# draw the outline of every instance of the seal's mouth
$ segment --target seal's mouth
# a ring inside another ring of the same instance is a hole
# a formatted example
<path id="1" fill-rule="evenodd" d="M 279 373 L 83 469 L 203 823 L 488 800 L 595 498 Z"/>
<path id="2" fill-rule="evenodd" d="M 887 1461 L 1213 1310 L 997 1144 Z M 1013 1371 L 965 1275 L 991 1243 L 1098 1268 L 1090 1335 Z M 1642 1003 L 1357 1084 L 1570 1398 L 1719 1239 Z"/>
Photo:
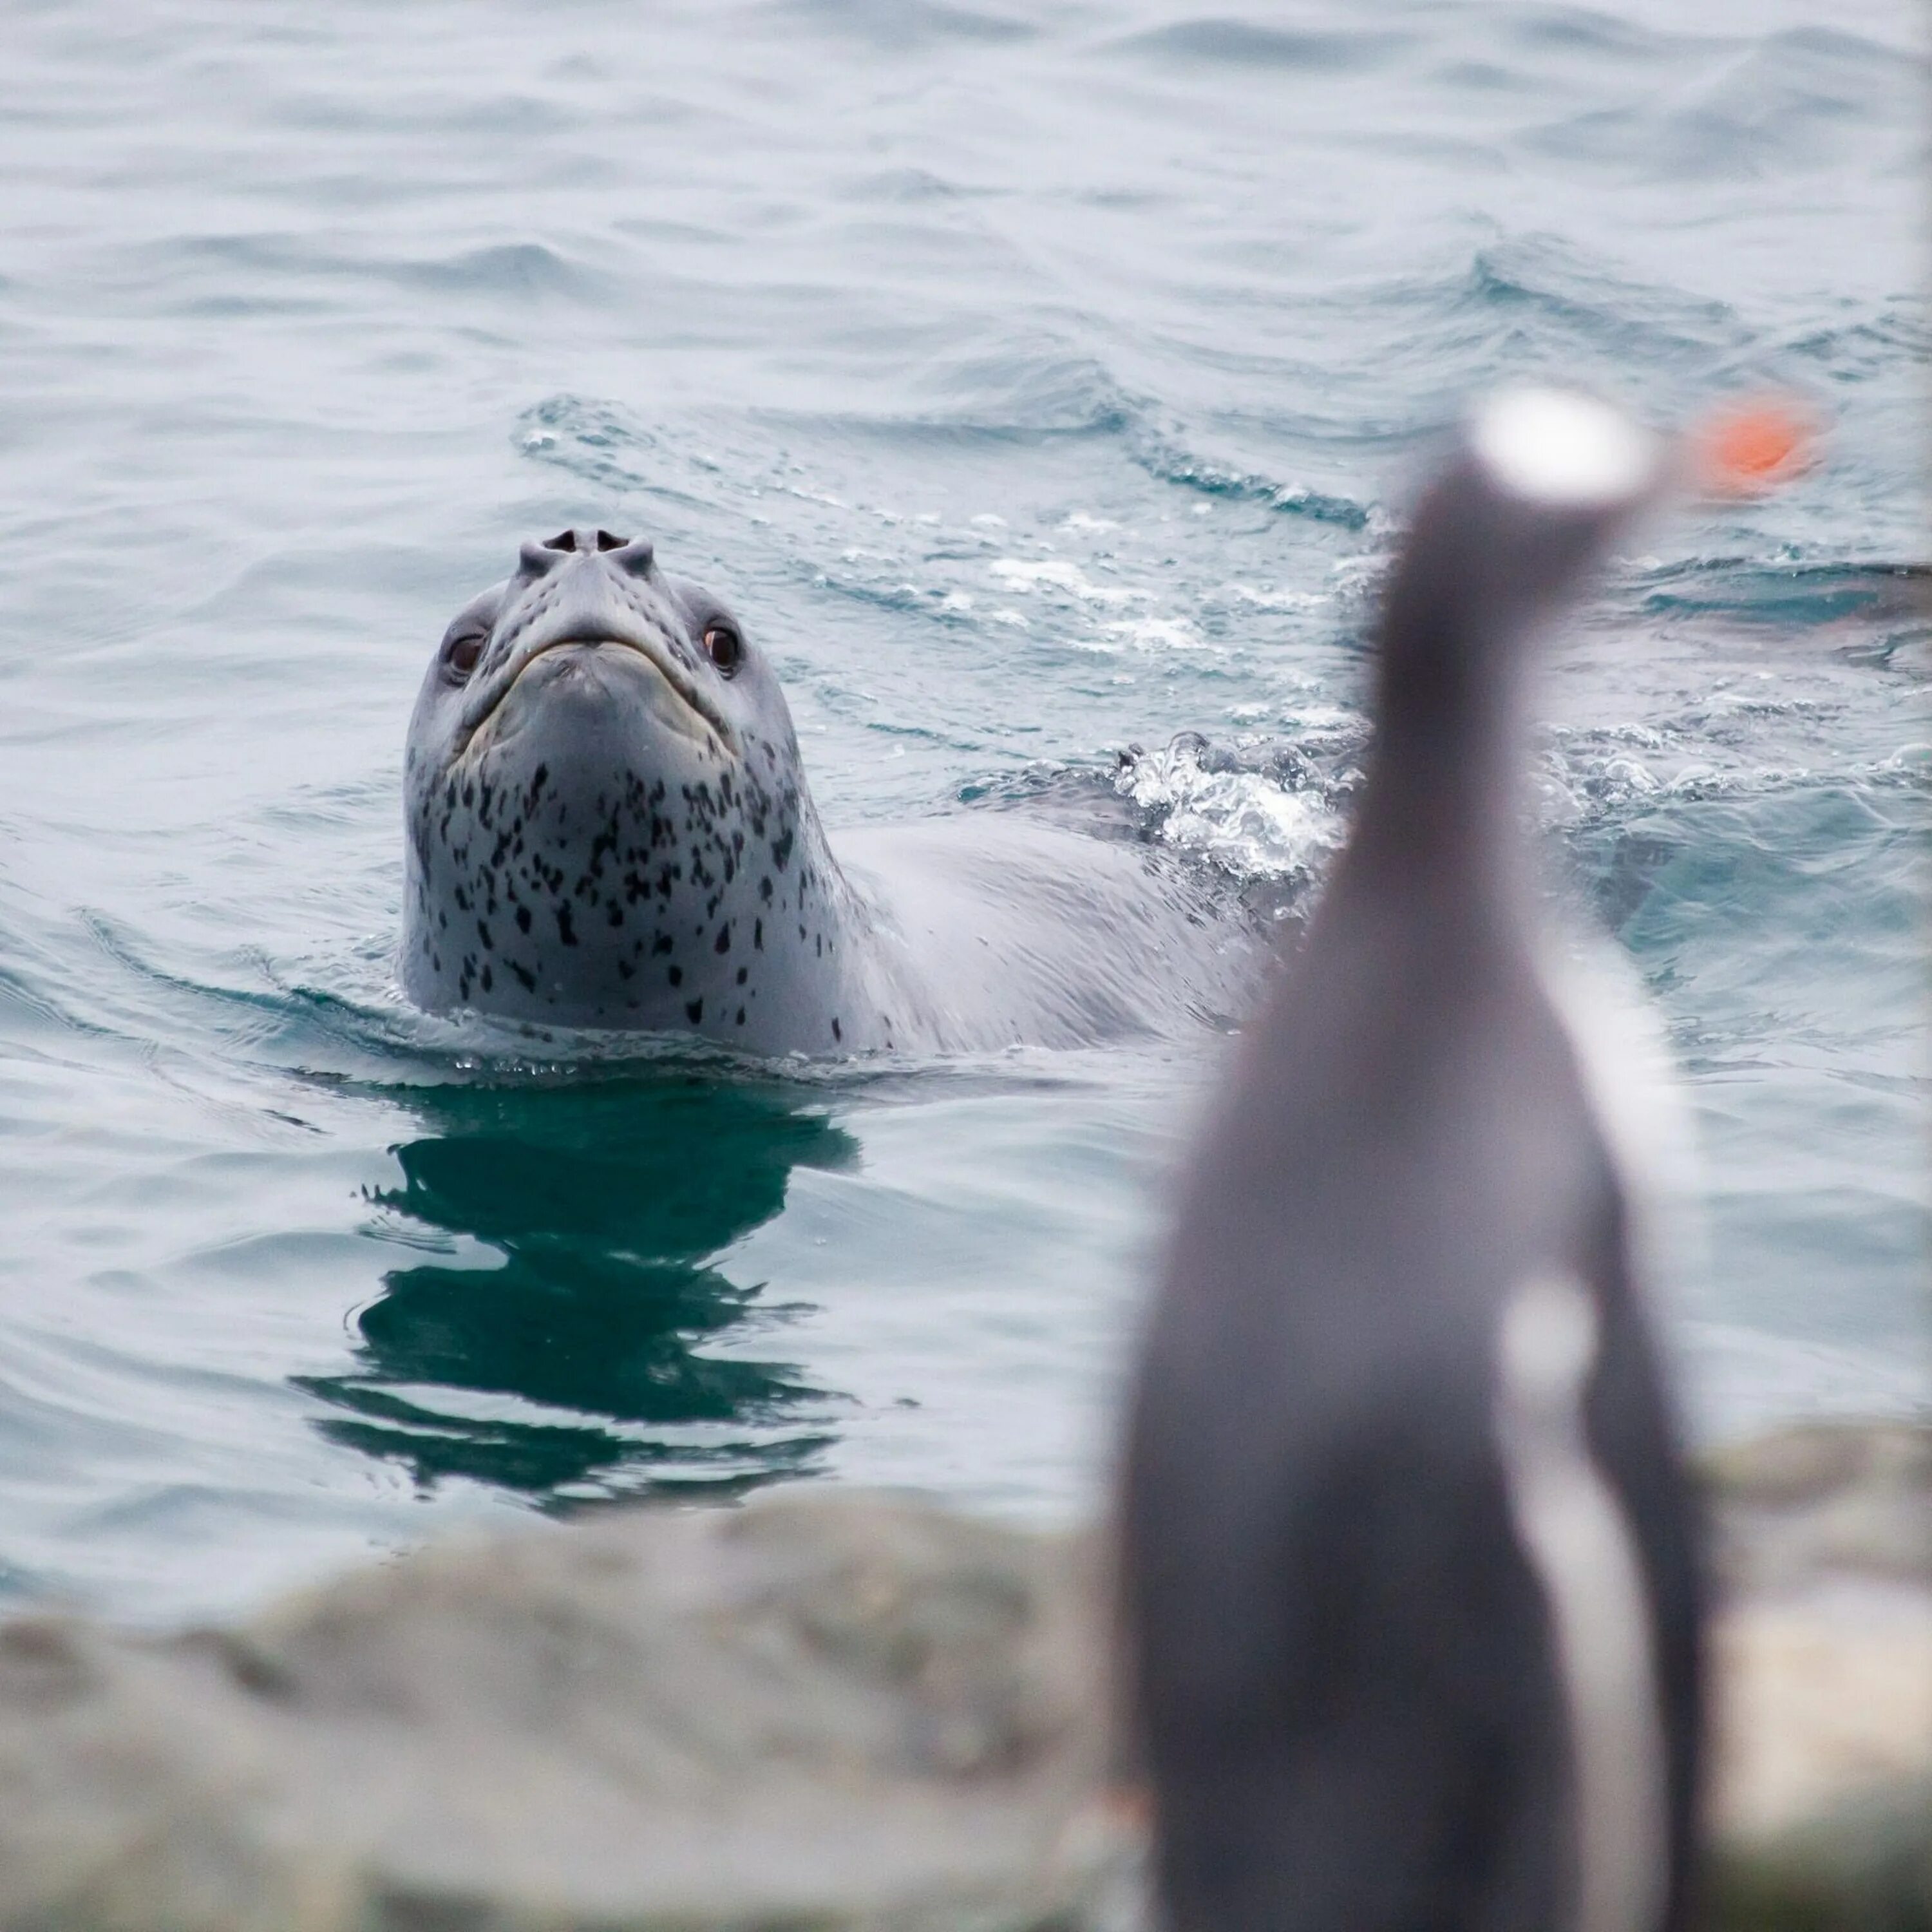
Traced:
<path id="1" fill-rule="evenodd" d="M 461 758 L 532 668 L 542 659 L 561 650 L 611 651 L 644 660 L 681 710 L 689 715 L 689 736 L 716 737 L 728 752 L 737 752 L 736 734 L 715 702 L 658 639 L 619 635 L 598 628 L 550 637 L 517 650 L 467 695 L 452 761 Z"/>

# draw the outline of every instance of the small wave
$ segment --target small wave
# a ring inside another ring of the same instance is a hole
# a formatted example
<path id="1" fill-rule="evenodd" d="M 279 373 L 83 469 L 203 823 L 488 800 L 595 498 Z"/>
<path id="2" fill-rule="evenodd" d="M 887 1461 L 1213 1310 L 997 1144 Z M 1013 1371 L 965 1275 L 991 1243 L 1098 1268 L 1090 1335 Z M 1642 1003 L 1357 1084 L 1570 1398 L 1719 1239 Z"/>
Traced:
<path id="1" fill-rule="evenodd" d="M 721 481 L 724 466 L 702 447 L 694 425 L 681 440 L 662 434 L 640 422 L 628 411 L 610 402 L 564 392 L 551 395 L 525 409 L 515 420 L 514 445 L 523 456 L 562 471 L 580 483 L 620 497 L 643 496 L 712 514 L 727 485 Z"/>
<path id="2" fill-rule="evenodd" d="M 772 14 L 801 15 L 825 26 L 864 40 L 882 51 L 898 52 L 927 49 L 956 41 L 998 45 L 1036 39 L 1040 29 L 1031 22 L 1004 14 L 944 4 L 939 0 L 803 0 L 793 4 L 771 8 Z"/>
<path id="3" fill-rule="evenodd" d="M 896 428 L 999 437 L 1019 436 L 1061 437 L 1121 434 L 1146 422 L 1152 406 L 1147 398 L 1129 392 L 1101 361 L 1051 334 L 1034 334 L 938 361 L 920 385 L 939 401 L 935 412 Z"/>
<path id="4" fill-rule="evenodd" d="M 1721 179 L 1760 179 L 1827 164 L 1875 125 L 1916 128 L 1922 85 L 1918 58 L 1900 49 L 1832 27 L 1804 26 L 1752 39 L 1659 32 L 1605 22 L 1585 28 L 1576 51 L 1670 73 L 1672 82 L 1611 105 L 1597 88 L 1579 97 L 1589 104 L 1527 135 L 1532 150 L 1612 170 L 1618 175 L 1681 184 Z M 1523 35 L 1554 47 L 1568 23 L 1547 22 Z"/>
<path id="5" fill-rule="evenodd" d="M 1393 56 L 1414 44 L 1413 35 L 1384 30 L 1312 31 L 1264 26 L 1238 19 L 1216 17 L 1191 20 L 1132 35 L 1114 44 L 1117 51 L 1168 63 L 1176 61 L 1253 72 L 1266 70 L 1330 74 L 1364 72 L 1385 64 Z"/>
<path id="6" fill-rule="evenodd" d="M 262 303 L 259 284 L 302 279 L 366 279 L 398 288 L 457 296 L 467 300 L 500 298 L 520 303 L 560 299 L 602 305 L 610 299 L 619 285 L 614 278 L 542 242 L 507 242 L 428 257 L 329 250 L 304 236 L 272 231 L 184 236 L 148 246 L 146 260 L 220 275 L 228 300 L 236 301 L 225 286 L 238 274 L 259 286 L 240 305 L 244 309 Z M 320 297 L 310 295 L 309 305 L 320 305 Z"/>
<path id="7" fill-rule="evenodd" d="M 1009 591 L 1028 594 L 1046 590 L 1086 602 L 1117 607 L 1148 600 L 1150 594 L 1144 590 L 1095 584 L 1077 564 L 1058 558 L 1029 562 L 1011 558 L 1000 558 L 990 565 L 991 575 Z"/>
<path id="8" fill-rule="evenodd" d="M 613 490 L 630 490 L 642 486 L 644 471 L 638 459 L 659 453 L 658 440 L 611 404 L 566 393 L 550 396 L 524 411 L 517 420 L 517 446 L 521 453 L 536 460 L 557 466 L 577 477 Z"/>
<path id="9" fill-rule="evenodd" d="M 1324 607 L 1331 602 L 1331 593 L 1294 589 L 1268 582 L 1257 584 L 1233 580 L 1204 593 L 1203 602 L 1208 604 L 1235 609 L 1271 613 L 1305 612 Z"/>
<path id="10" fill-rule="evenodd" d="M 1922 563 L 1868 563 L 1706 555 L 1654 567 L 1639 579 L 1645 614 L 1712 614 L 1750 622 L 1804 628 L 1831 624 L 1847 617 L 1921 616 L 1932 608 L 1932 567 Z"/>
<path id="11" fill-rule="evenodd" d="M 1243 881 L 1300 884 L 1312 880 L 1341 842 L 1345 827 L 1336 799 L 1305 758 L 1278 743 L 1215 747 L 1198 734 L 1184 732 L 1160 751 L 1129 752 L 1115 778 L 1116 788 L 1151 816 L 1155 836 L 1177 849 L 1199 857 Z"/>
<path id="12" fill-rule="evenodd" d="M 1802 764 L 1756 764 L 1727 767 L 1694 759 L 1673 772 L 1660 772 L 1633 749 L 1586 750 L 1558 745 L 1546 752 L 1540 764 L 1545 805 L 1573 830 L 1624 814 L 1632 810 L 1719 800 L 1747 801 L 1822 788 L 1871 794 L 1920 789 L 1932 766 L 1932 747 L 1905 745 L 1885 758 L 1820 769 Z M 1646 734 L 1654 748 L 1662 750 L 1665 742 L 1654 733 Z"/>
<path id="13" fill-rule="evenodd" d="M 1538 55 L 1546 50 L 1580 53 L 1592 61 L 1621 60 L 1642 64 L 1665 58 L 1676 40 L 1630 21 L 1606 13 L 1566 7 L 1557 9 L 1526 8 L 1503 15 L 1500 23 L 1503 40 Z"/>
<path id="14" fill-rule="evenodd" d="M 1174 650 L 1190 651 L 1219 648 L 1210 646 L 1196 626 L 1184 619 L 1147 616 L 1112 622 L 1102 627 L 1102 635 L 1143 650 Z"/>
<path id="15" fill-rule="evenodd" d="M 946 202 L 963 199 L 964 190 L 924 166 L 905 166 L 886 169 L 854 181 L 842 190 L 844 197 L 854 201 L 915 206 L 932 202 Z"/>
<path id="16" fill-rule="evenodd" d="M 1553 235 L 1537 232 L 1498 239 L 1476 250 L 1464 273 L 1461 305 L 1495 316 L 1498 327 L 1518 328 L 1522 311 L 1536 314 L 1565 350 L 1609 351 L 1624 366 L 1639 352 L 1668 362 L 1681 361 L 1685 351 L 1737 350 L 1748 346 L 1748 331 L 1730 304 L 1667 286 L 1640 281 L 1623 266 L 1598 257 Z"/>
<path id="17" fill-rule="evenodd" d="M 521 300 L 554 297 L 604 301 L 616 286 L 611 278 L 572 260 L 548 244 L 530 242 L 476 248 L 438 260 L 376 265 L 373 270 L 401 283 L 464 295 L 505 296 Z"/>
<path id="18" fill-rule="evenodd" d="M 1150 434 L 1142 438 L 1132 460 L 1156 480 L 1215 498 L 1264 503 L 1288 515 L 1352 531 L 1368 529 L 1376 514 L 1376 506 L 1300 484 L 1227 465 L 1192 454 L 1172 440 Z"/>
<path id="19" fill-rule="evenodd" d="M 1840 326 L 1808 328 L 1792 338 L 1786 345 L 1790 354 L 1822 366 L 1837 380 L 1865 381 L 1883 376 L 1904 365 L 1922 364 L 1932 356 L 1932 327 L 1917 310 L 1888 307 L 1874 316 Z"/>

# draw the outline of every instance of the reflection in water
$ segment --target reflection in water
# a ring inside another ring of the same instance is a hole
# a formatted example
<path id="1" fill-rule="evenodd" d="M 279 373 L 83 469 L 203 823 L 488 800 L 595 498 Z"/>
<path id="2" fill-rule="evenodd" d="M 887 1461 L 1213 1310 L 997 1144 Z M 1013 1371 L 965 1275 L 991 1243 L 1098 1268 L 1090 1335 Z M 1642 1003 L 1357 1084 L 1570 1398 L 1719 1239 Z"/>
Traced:
<path id="1" fill-rule="evenodd" d="M 356 1369 L 343 1375 L 299 1378 L 300 1388 L 350 1413 L 320 1424 L 331 1439 L 408 1466 L 421 1484 L 459 1475 L 549 1498 L 683 1480 L 740 1487 L 807 1468 L 824 1444 L 828 1393 L 802 1384 L 790 1365 L 705 1352 L 705 1346 L 759 1314 L 759 1288 L 735 1285 L 706 1261 L 780 1210 L 794 1166 L 838 1166 L 856 1157 L 856 1143 L 794 1090 L 662 1075 L 545 1085 L 448 1087 L 418 1091 L 410 1103 L 436 1132 L 397 1148 L 404 1184 L 376 1194 L 388 1233 L 422 1257 L 384 1276 L 385 1294 L 361 1313 Z"/>

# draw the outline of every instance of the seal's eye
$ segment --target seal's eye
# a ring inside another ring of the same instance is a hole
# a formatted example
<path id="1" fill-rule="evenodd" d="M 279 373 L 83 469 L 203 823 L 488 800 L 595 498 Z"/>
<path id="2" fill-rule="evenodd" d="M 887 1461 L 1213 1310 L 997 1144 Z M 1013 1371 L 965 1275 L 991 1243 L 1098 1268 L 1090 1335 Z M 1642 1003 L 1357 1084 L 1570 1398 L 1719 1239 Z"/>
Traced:
<path id="1" fill-rule="evenodd" d="M 728 678 L 735 674 L 742 659 L 743 647 L 741 638 L 734 627 L 722 623 L 714 623 L 706 628 L 704 635 L 704 647 L 719 671 Z"/>
<path id="2" fill-rule="evenodd" d="M 458 677 L 466 679 L 476 670 L 487 641 L 486 634 L 478 631 L 458 632 L 446 641 L 442 654 L 446 669 Z"/>

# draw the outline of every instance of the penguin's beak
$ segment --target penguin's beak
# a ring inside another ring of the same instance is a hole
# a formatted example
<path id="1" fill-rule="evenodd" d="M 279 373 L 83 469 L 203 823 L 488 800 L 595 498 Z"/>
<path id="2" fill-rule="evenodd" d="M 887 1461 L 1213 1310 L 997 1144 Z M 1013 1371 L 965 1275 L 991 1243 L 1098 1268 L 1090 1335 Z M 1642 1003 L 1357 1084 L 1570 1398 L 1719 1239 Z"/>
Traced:
<path id="1" fill-rule="evenodd" d="M 1680 451 L 1681 483 L 1690 494 L 1730 500 L 1763 496 L 1810 469 L 1822 431 L 1816 414 L 1796 398 L 1772 394 L 1726 405 L 1708 415 L 1682 436 Z"/>

